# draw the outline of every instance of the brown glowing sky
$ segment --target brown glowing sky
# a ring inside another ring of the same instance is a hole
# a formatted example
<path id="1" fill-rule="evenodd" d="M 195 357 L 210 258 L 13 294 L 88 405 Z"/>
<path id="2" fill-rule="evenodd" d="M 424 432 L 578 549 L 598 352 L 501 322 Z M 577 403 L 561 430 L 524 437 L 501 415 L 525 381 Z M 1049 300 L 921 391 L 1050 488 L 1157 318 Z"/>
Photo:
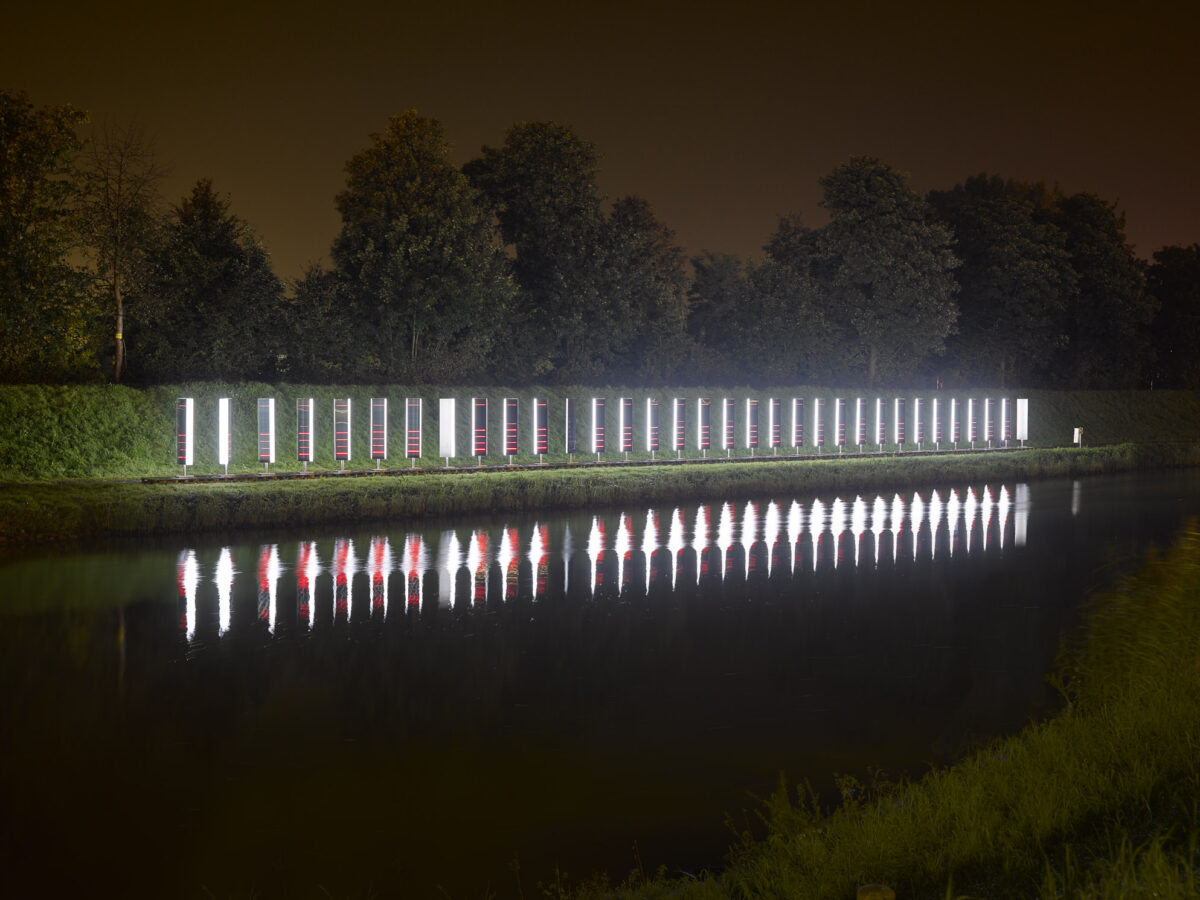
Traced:
<path id="1" fill-rule="evenodd" d="M 209 177 L 264 238 L 281 276 L 295 277 L 307 262 L 323 260 L 339 224 L 332 200 L 343 184 L 343 165 L 394 112 L 413 107 L 444 122 L 459 163 L 502 141 L 507 126 L 520 120 L 558 120 L 597 145 L 603 157 L 601 188 L 610 197 L 631 193 L 645 196 L 690 252 L 706 249 L 756 256 L 781 214 L 798 210 L 811 225 L 823 222 L 816 179 L 853 154 L 872 154 L 909 173 L 917 190 L 949 186 L 980 171 L 1096 192 L 1126 210 L 1128 235 L 1144 257 L 1163 245 L 1200 242 L 1200 119 L 1195 97 L 1200 78 L 1200 15 L 1195 4 L 1153 4 L 960 2 L 930 4 L 851 2 L 820 6 L 723 2 L 571 4 L 452 2 L 364 4 L 83 3 L 66 0 L 7 13 L 0 86 L 26 91 L 36 104 L 69 102 L 89 111 L 94 122 L 140 122 L 172 169 L 165 195 L 174 203 L 198 177 Z"/>

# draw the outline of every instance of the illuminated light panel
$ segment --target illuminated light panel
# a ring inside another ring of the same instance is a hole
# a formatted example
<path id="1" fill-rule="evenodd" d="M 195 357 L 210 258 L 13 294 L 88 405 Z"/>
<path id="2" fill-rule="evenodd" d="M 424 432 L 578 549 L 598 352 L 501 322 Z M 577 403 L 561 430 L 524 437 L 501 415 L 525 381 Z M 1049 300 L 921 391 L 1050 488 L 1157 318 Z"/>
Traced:
<path id="1" fill-rule="evenodd" d="M 672 449 L 678 453 L 682 452 L 686 445 L 686 410 L 687 402 L 685 398 L 674 398 L 672 406 Z"/>
<path id="2" fill-rule="evenodd" d="M 257 420 L 258 432 L 257 451 L 258 461 L 265 464 L 274 463 L 276 458 L 275 441 L 275 403 L 274 398 L 258 398 L 257 405 Z"/>
<path id="3" fill-rule="evenodd" d="M 577 440 L 576 433 L 577 429 L 576 414 L 576 402 L 569 398 L 565 400 L 564 420 L 565 442 L 565 452 L 568 454 L 574 454 L 577 450 Z"/>
<path id="4" fill-rule="evenodd" d="M 628 454 L 633 451 L 633 398 L 619 398 L 619 422 L 620 432 L 619 439 L 621 452 Z"/>
<path id="5" fill-rule="evenodd" d="M 697 402 L 697 450 L 706 451 L 711 447 L 711 401 L 707 398 L 699 398 Z"/>
<path id="6" fill-rule="evenodd" d="M 456 402 L 454 398 L 439 398 L 439 456 L 448 460 L 456 456 Z"/>
<path id="7" fill-rule="evenodd" d="M 867 430 L 866 407 L 864 399 L 860 397 L 855 400 L 855 430 L 854 443 L 861 448 L 866 442 Z"/>
<path id="8" fill-rule="evenodd" d="M 973 445 L 978 439 L 978 425 L 976 404 L 974 398 L 967 399 L 967 411 L 968 441 Z"/>
<path id="9" fill-rule="evenodd" d="M 1011 406 L 1008 398 L 1002 398 L 1001 402 L 1000 423 L 1000 438 L 1006 446 L 1012 438 L 1011 431 Z"/>
<path id="10" fill-rule="evenodd" d="M 940 445 L 944 438 L 941 399 L 936 397 L 931 400 L 932 438 L 936 445 Z"/>
<path id="11" fill-rule="evenodd" d="M 548 403 L 546 399 L 532 398 L 532 440 L 533 452 L 540 457 L 549 452 L 548 437 Z"/>
<path id="12" fill-rule="evenodd" d="M 960 402 L 958 398 L 951 398 L 950 403 L 950 416 L 949 423 L 950 441 L 956 445 L 961 439 Z"/>
<path id="13" fill-rule="evenodd" d="M 896 397 L 893 403 L 893 443 L 899 447 L 902 447 L 906 440 L 905 419 L 905 399 Z"/>
<path id="14" fill-rule="evenodd" d="M 1029 414 L 1029 401 L 1025 398 L 1018 398 L 1016 402 L 1016 438 L 1019 442 L 1028 440 Z"/>
<path id="15" fill-rule="evenodd" d="M 305 463 L 312 462 L 314 458 L 314 424 L 313 420 L 314 408 L 314 398 L 298 398 L 296 402 L 297 444 L 297 460 Z"/>
<path id="16" fill-rule="evenodd" d="M 178 398 L 176 408 L 176 451 L 177 463 L 185 467 L 193 465 L 194 451 L 194 398 Z"/>
<path id="17" fill-rule="evenodd" d="M 835 424 L 834 429 L 835 441 L 835 445 L 840 448 L 844 447 L 846 443 L 846 402 L 844 398 L 835 398 Z"/>
<path id="18" fill-rule="evenodd" d="M 592 398 L 591 403 L 592 414 L 591 419 L 591 436 L 592 452 L 599 455 L 604 453 L 606 448 L 606 398 Z"/>
<path id="19" fill-rule="evenodd" d="M 886 440 L 886 423 L 884 411 L 884 403 L 882 399 L 877 397 L 875 401 L 875 443 L 881 448 Z"/>
<path id="20" fill-rule="evenodd" d="M 820 398 L 814 398 L 813 403 L 813 446 L 819 448 L 823 446 L 825 442 L 824 423 L 824 401 Z"/>
<path id="21" fill-rule="evenodd" d="M 746 399 L 746 448 L 753 450 L 759 446 L 759 401 L 756 399 Z"/>
<path id="22" fill-rule="evenodd" d="M 503 453 L 511 457 L 516 455 L 519 451 L 518 429 L 519 425 L 519 398 L 503 398 L 503 413 L 502 417 L 503 435 Z"/>
<path id="23" fill-rule="evenodd" d="M 782 445 L 781 401 L 777 398 L 772 398 L 768 400 L 769 408 L 769 446 L 776 449 Z"/>
<path id="24" fill-rule="evenodd" d="M 370 398 L 370 459 L 375 460 L 381 460 L 386 459 L 388 438 L 387 431 L 387 398 Z"/>
<path id="25" fill-rule="evenodd" d="M 335 398 L 333 402 L 334 459 L 341 462 L 349 461 L 351 457 L 351 398 Z"/>
<path id="26" fill-rule="evenodd" d="M 421 457 L 423 450 L 423 400 L 419 398 L 406 398 L 406 439 L 405 454 L 407 459 L 416 459 Z"/>
<path id="27" fill-rule="evenodd" d="M 735 414 L 734 401 L 729 398 L 723 398 L 722 409 L 721 449 L 725 449 L 728 453 L 734 446 Z"/>
<path id="28" fill-rule="evenodd" d="M 915 440 L 919 448 L 926 439 L 925 424 L 922 414 L 922 402 L 921 398 L 913 398 L 913 423 L 915 434 Z"/>
<path id="29" fill-rule="evenodd" d="M 804 446 L 804 401 L 800 398 L 793 398 L 792 403 L 792 425 L 791 446 L 797 450 Z"/>
<path id="30" fill-rule="evenodd" d="M 488 447 L 487 423 L 488 417 L 488 400 L 484 398 L 471 398 L 472 410 L 472 455 L 480 459 L 487 455 Z"/>
<path id="31" fill-rule="evenodd" d="M 984 403 L 984 420 L 983 439 L 990 445 L 994 441 L 993 399 L 989 398 L 985 398 Z"/>
<path id="32" fill-rule="evenodd" d="M 232 453 L 232 442 L 230 412 L 230 398 L 219 398 L 218 403 L 218 419 L 217 456 L 218 464 L 227 467 L 230 461 Z"/>
<path id="33" fill-rule="evenodd" d="M 647 397 L 646 404 L 646 450 L 651 453 L 658 452 L 660 445 L 660 413 L 657 399 Z"/>

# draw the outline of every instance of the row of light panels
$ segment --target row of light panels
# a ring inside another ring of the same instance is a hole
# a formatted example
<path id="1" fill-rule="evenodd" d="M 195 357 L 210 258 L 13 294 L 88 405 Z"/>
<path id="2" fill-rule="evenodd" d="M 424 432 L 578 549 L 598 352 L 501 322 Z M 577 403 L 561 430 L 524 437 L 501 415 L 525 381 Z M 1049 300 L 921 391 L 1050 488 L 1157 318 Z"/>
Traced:
<path id="1" fill-rule="evenodd" d="M 911 440 L 917 445 L 968 442 L 1004 443 L 1028 440 L 1028 399 L 1017 399 L 1014 436 L 1011 399 L 996 400 L 913 398 L 910 407 L 905 398 L 857 398 L 853 401 L 853 418 L 847 418 L 848 401 L 842 397 L 832 400 L 832 447 L 883 445 L 888 442 L 890 412 L 890 443 L 902 447 Z M 819 452 L 826 444 L 827 400 L 814 397 L 807 421 L 804 398 L 790 399 L 790 427 L 785 440 L 782 399 L 767 399 L 765 435 L 760 428 L 760 400 L 745 398 L 741 448 L 753 451 L 761 447 L 803 449 L 808 443 Z M 687 448 L 688 398 L 670 400 L 670 428 L 663 443 L 659 400 L 647 397 L 643 420 L 644 450 L 652 454 L 666 449 L 680 454 Z M 706 454 L 709 449 L 734 450 L 736 439 L 736 400 L 725 397 L 720 402 L 720 428 L 714 434 L 711 398 L 695 400 L 694 448 Z M 276 463 L 275 398 L 257 399 L 257 460 L 266 465 Z M 185 468 L 194 464 L 194 398 L 178 398 L 176 414 L 176 459 Z M 315 410 L 313 397 L 296 400 L 296 459 L 306 465 L 314 460 Z M 378 462 L 388 458 L 388 398 L 370 398 L 369 458 Z M 342 464 L 351 460 L 351 398 L 336 398 L 332 410 L 334 459 Z M 488 398 L 470 398 L 470 456 L 480 459 L 489 455 Z M 413 460 L 422 457 L 423 399 L 405 398 L 405 458 Z M 457 458 L 456 399 L 443 397 L 439 401 L 439 457 Z M 519 398 L 502 398 L 501 452 L 510 458 L 520 453 Z M 529 449 L 540 458 L 549 452 L 548 400 L 535 398 L 530 403 L 531 424 Z M 599 455 L 608 451 L 606 398 L 590 398 L 590 452 Z M 230 398 L 218 399 L 217 462 L 227 468 L 232 455 Z M 619 398 L 616 450 L 627 454 L 634 451 L 634 399 Z M 565 454 L 577 453 L 578 400 L 567 398 L 564 406 Z M 812 427 L 806 439 L 806 421 Z"/>

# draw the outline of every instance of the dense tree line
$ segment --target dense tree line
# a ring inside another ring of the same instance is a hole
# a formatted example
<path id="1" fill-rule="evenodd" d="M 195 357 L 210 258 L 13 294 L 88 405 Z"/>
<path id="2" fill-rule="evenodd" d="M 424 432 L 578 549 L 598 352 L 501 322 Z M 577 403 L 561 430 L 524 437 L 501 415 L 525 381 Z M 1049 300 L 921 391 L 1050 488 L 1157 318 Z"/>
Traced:
<path id="1" fill-rule="evenodd" d="M 103 131 L 81 141 L 84 114 L 70 107 L 35 108 L 21 93 L 0 90 L 0 381 L 266 379 L 327 383 L 677 383 L 700 382 L 1200 388 L 1200 245 L 1162 248 L 1148 264 L 1134 255 L 1117 206 L 1097 196 L 980 174 L 923 197 L 894 169 L 876 158 L 854 157 L 821 179 L 828 224 L 809 228 L 796 216 L 782 217 L 756 260 L 707 251 L 688 259 L 669 229 L 640 197 L 605 198 L 598 189 L 599 152 L 566 125 L 520 122 L 463 167 L 454 166 L 442 124 L 411 111 L 392 117 L 346 165 L 346 187 L 334 200 L 342 221 L 326 267 L 314 267 L 289 286 L 275 274 L 261 240 L 210 181 L 200 178 L 188 195 L 169 205 L 158 195 L 162 171 L 149 144 L 134 130 Z"/>

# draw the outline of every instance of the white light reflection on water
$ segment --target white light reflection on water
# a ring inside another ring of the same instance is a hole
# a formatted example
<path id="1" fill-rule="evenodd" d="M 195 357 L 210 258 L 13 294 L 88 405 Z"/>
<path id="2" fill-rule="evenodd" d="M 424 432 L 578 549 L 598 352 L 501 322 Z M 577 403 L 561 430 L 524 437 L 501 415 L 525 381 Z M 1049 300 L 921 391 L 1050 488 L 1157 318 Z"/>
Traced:
<path id="1" fill-rule="evenodd" d="M 448 530 L 443 532 L 439 542 L 436 563 L 438 575 L 439 597 L 439 606 L 452 607 L 456 572 L 468 563 L 456 531 Z"/>
<path id="2" fill-rule="evenodd" d="M 199 567 L 194 549 L 188 549 L 180 552 L 177 563 L 177 588 L 179 596 L 184 602 L 184 610 L 180 624 L 186 635 L 186 639 L 190 642 L 194 639 L 196 624 L 196 591 L 199 581 Z"/>
<path id="3" fill-rule="evenodd" d="M 659 547 L 658 538 L 658 516 L 655 510 L 649 508 L 647 512 L 645 525 L 643 531 L 642 549 L 645 563 L 645 593 L 649 592 L 653 572 L 656 564 L 655 559 L 655 554 Z"/>
<path id="4" fill-rule="evenodd" d="M 946 539 L 949 555 L 1002 553 L 1007 545 L 1026 546 L 1030 502 L 1028 485 L 965 487 L 949 491 L 947 503 L 936 489 L 924 500 L 920 494 L 866 497 L 789 504 L 749 502 L 739 511 L 729 502 L 718 507 L 716 528 L 711 526 L 712 508 L 704 504 L 696 508 L 693 531 L 688 535 L 686 511 L 676 506 L 665 523 L 654 509 L 647 510 L 640 534 L 631 514 L 593 515 L 587 546 L 586 590 L 595 598 L 610 587 L 612 596 L 627 596 L 640 552 L 646 568 L 635 593 L 647 597 L 656 583 L 676 589 L 690 552 L 696 552 L 696 581 L 741 581 L 759 573 L 765 551 L 766 579 L 784 572 L 793 579 L 812 572 L 879 566 L 881 562 L 939 558 L 939 542 Z M 537 600 L 546 598 L 550 556 L 560 551 L 569 570 L 573 541 L 569 526 L 553 541 L 548 526 L 534 522 L 532 531 L 506 526 L 497 533 L 477 529 L 463 542 L 455 530 L 437 532 L 431 544 L 420 533 L 409 533 L 395 552 L 388 536 L 374 535 L 361 559 L 351 538 L 335 539 L 330 567 L 335 621 L 358 617 L 369 607 L 371 617 L 386 620 L 391 613 L 391 573 L 401 572 L 408 608 L 424 609 L 430 602 L 452 609 L 457 579 L 464 571 L 473 585 L 472 598 L 477 605 L 489 600 L 489 565 L 497 563 L 504 601 L 526 590 Z M 277 544 L 264 544 L 257 547 L 257 617 L 273 635 L 284 618 L 279 613 L 279 581 L 286 573 Z M 191 643 L 197 635 L 197 595 L 202 569 L 195 550 L 186 549 L 176 557 L 176 589 L 180 612 L 179 629 Z M 322 570 L 315 541 L 296 544 L 295 573 L 298 622 L 311 629 L 315 618 L 317 576 Z M 223 547 L 211 571 L 217 595 L 218 635 L 229 632 L 234 615 L 236 572 L 232 547 Z M 355 608 L 351 595 L 355 573 L 362 569 L 368 574 L 371 602 Z M 436 596 L 425 597 L 426 575 L 432 571 L 437 582 Z M 528 558 L 533 582 L 523 587 L 520 566 Z M 801 565 L 804 552 L 812 552 L 811 566 Z"/>
<path id="5" fill-rule="evenodd" d="M 682 554 L 687 546 L 684 537 L 684 526 L 682 510 L 676 507 L 672 515 L 672 519 L 668 537 L 667 548 L 669 555 L 668 565 L 671 571 L 671 589 L 675 589 L 677 576 Z"/>
<path id="6" fill-rule="evenodd" d="M 782 522 L 782 518 L 778 504 L 772 500 L 768 505 L 764 519 L 763 539 L 767 549 L 767 578 L 771 577 L 774 561 L 777 553 Z"/>
<path id="7" fill-rule="evenodd" d="M 231 548 L 226 547 L 221 550 L 216 567 L 214 578 L 218 591 L 219 635 L 223 635 L 229 630 L 231 618 L 231 603 L 234 577 L 237 573 L 233 565 Z"/>

